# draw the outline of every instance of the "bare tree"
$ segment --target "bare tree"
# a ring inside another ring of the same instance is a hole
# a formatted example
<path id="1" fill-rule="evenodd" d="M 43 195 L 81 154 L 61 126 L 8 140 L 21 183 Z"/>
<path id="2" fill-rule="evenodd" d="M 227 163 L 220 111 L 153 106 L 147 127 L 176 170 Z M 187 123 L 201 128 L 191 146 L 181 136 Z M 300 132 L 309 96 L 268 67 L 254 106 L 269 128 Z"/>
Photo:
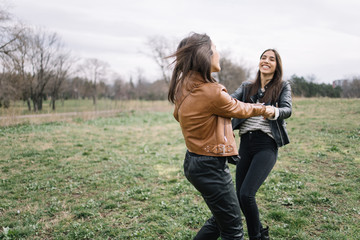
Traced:
<path id="1" fill-rule="evenodd" d="M 148 39 L 147 44 L 151 51 L 151 53 L 149 56 L 153 58 L 159 67 L 161 71 L 162 77 L 165 82 L 169 84 L 171 76 L 171 70 L 169 67 L 171 60 L 167 58 L 170 55 L 176 50 L 176 46 L 175 41 L 172 41 L 164 37 L 160 36 L 153 36 Z"/>
<path id="2" fill-rule="evenodd" d="M 119 100 L 126 99 L 128 99 L 128 97 L 126 93 L 127 88 L 125 82 L 124 84 L 124 80 L 121 78 L 116 78 L 113 82 L 112 91 L 112 95 L 116 102 Z"/>
<path id="3" fill-rule="evenodd" d="M 92 86 L 92 92 L 93 104 L 96 105 L 97 97 L 97 84 L 102 80 L 103 80 L 107 72 L 108 67 L 109 69 L 109 65 L 108 63 L 95 58 L 91 58 L 89 59 L 85 59 L 84 63 L 80 65 L 80 70 L 83 74 L 85 79 L 86 79 L 91 82 Z"/>
<path id="4" fill-rule="evenodd" d="M 167 98 L 168 88 L 169 88 L 167 83 L 163 80 L 157 80 L 157 81 L 150 83 L 152 84 L 148 86 L 146 97 L 146 100 L 166 100 Z"/>
<path id="5" fill-rule="evenodd" d="M 65 98 L 69 98 L 76 99 L 85 98 L 85 86 L 86 80 L 77 76 L 69 78 L 67 78 L 63 83 L 61 88 L 62 90 L 62 94 L 63 94 Z"/>
<path id="6" fill-rule="evenodd" d="M 11 72 L 6 71 L 4 67 L 3 70 L 0 74 L 0 107 L 2 107 L 6 108 L 10 107 L 10 101 L 16 99 L 17 91 L 16 92 L 17 87 L 15 83 L 16 81 L 16 75 L 15 75 Z"/>
<path id="7" fill-rule="evenodd" d="M 115 72 L 111 73 L 111 81 L 112 83 L 110 88 L 109 91 L 110 98 L 114 99 L 117 103 L 117 101 L 122 99 L 126 99 L 125 84 L 125 82 L 122 76 Z"/>
<path id="8" fill-rule="evenodd" d="M 124 89 L 124 83 L 122 79 L 121 78 L 117 78 L 116 80 L 115 78 L 112 88 L 112 95 L 115 101 L 119 100 L 125 95 L 122 93 Z"/>
<path id="9" fill-rule="evenodd" d="M 357 76 L 353 78 L 352 83 L 353 96 L 357 98 L 360 98 L 360 76 Z"/>
<path id="10" fill-rule="evenodd" d="M 0 61 L 2 68 L 2 72 L 0 78 L 0 106 L 9 107 L 10 105 L 10 100 L 15 100 L 17 93 L 17 88 L 16 83 L 18 79 L 12 68 L 9 68 L 9 55 L 16 50 L 14 43 L 18 38 L 21 33 L 22 29 L 14 25 L 12 21 L 11 15 L 5 8 L 5 4 L 1 1 L 0 12 Z"/>
<path id="11" fill-rule="evenodd" d="M 141 68 L 137 68 L 136 76 L 137 80 L 137 82 L 135 90 L 135 95 L 137 99 L 144 99 L 145 94 L 146 94 L 148 83 L 144 75 L 144 70 Z"/>
<path id="12" fill-rule="evenodd" d="M 54 69 L 51 80 L 49 84 L 49 92 L 51 96 L 51 102 L 50 104 L 53 110 L 57 109 L 56 108 L 55 103 L 58 98 L 59 98 L 59 94 L 60 88 L 66 79 L 68 79 L 71 72 L 72 66 L 74 65 L 75 59 L 71 57 L 70 52 L 66 51 L 65 53 L 65 51 L 61 53 L 58 53 L 56 58 L 54 60 Z"/>
<path id="13" fill-rule="evenodd" d="M 30 87 L 31 98 L 33 103 L 34 111 L 38 111 L 42 110 L 42 104 L 44 96 L 44 90 L 46 86 L 51 79 L 54 75 L 56 64 L 56 58 L 60 48 L 61 44 L 59 37 L 56 33 L 50 33 L 40 29 L 36 29 L 32 35 L 30 35 L 29 41 L 31 45 L 30 51 L 30 55 L 32 83 Z"/>
<path id="14" fill-rule="evenodd" d="M 8 50 L 7 49 L 8 45 L 16 39 L 11 38 L 9 32 L 10 29 L 8 25 L 9 20 L 11 19 L 10 14 L 8 11 L 6 11 L 1 5 L 0 10 L 0 54 L 6 54 Z"/>
<path id="15" fill-rule="evenodd" d="M 342 92 L 341 96 L 347 98 L 359 98 L 360 96 L 360 76 L 355 76 L 350 79 L 343 80 L 342 87 L 341 85 Z"/>
<path id="16" fill-rule="evenodd" d="M 7 11 L 7 10 L 4 6 L 4 2 L 2 1 L 0 1 L 1 6 L 0 9 L 0 22 L 6 21 L 10 19 L 11 18 L 10 15 L 9 11 Z"/>
<path id="17" fill-rule="evenodd" d="M 14 27 L 14 31 L 9 34 L 13 34 L 15 40 L 6 46 L 13 50 L 9 51 L 6 51 L 6 54 L 2 54 L 2 60 L 3 66 L 7 72 L 11 72 L 17 76 L 17 91 L 20 92 L 21 98 L 25 101 L 27 101 L 28 109 L 31 110 L 30 93 L 30 87 L 32 78 L 29 72 L 31 68 L 30 67 L 30 60 L 29 53 L 30 45 L 28 40 L 29 36 L 28 31 L 29 29 L 23 26 L 19 25 Z"/>
<path id="18" fill-rule="evenodd" d="M 223 84 L 227 89 L 229 93 L 233 93 L 241 84 L 244 81 L 248 80 L 250 76 L 250 70 L 244 66 L 241 65 L 235 62 L 230 58 L 230 54 L 226 52 L 222 52 L 221 55 L 220 63 L 221 71 L 217 74 L 219 81 L 219 83 Z"/>
<path id="19" fill-rule="evenodd" d="M 42 110 L 42 104 L 45 93 L 45 87 L 55 74 L 55 70 L 57 66 L 57 56 L 62 45 L 58 36 L 56 33 L 51 33 L 38 28 L 29 28 L 23 28 L 21 33 L 11 45 L 17 50 L 9 52 L 7 61 L 9 69 L 13 69 L 19 76 L 21 84 L 20 87 L 22 94 L 22 98 L 27 101 L 29 110 L 31 111 L 30 98 L 33 104 L 33 110 L 38 111 Z"/>

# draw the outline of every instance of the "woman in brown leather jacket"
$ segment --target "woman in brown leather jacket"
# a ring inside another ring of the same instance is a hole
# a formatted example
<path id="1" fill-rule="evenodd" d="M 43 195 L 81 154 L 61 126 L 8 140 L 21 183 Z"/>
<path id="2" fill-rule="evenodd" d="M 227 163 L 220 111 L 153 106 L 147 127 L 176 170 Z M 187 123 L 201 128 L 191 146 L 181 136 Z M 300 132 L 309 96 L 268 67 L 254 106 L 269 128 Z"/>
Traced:
<path id="1" fill-rule="evenodd" d="M 175 53 L 169 57 L 174 57 L 174 68 L 170 84 L 168 97 L 169 101 L 175 104 L 174 117 L 180 124 L 187 148 L 184 163 L 184 172 L 186 177 L 190 182 L 201 194 L 213 215 L 204 225 L 193 239 L 216 240 L 220 235 L 222 239 L 243 239 L 243 232 L 239 202 L 238 202 L 227 162 L 236 159 L 238 153 L 231 124 L 231 118 L 248 118 L 254 116 L 260 116 L 269 117 L 273 110 L 260 104 L 244 103 L 233 98 L 228 94 L 226 88 L 215 81 L 210 73 L 220 71 L 219 56 L 215 46 L 206 34 L 194 33 L 181 41 Z"/>

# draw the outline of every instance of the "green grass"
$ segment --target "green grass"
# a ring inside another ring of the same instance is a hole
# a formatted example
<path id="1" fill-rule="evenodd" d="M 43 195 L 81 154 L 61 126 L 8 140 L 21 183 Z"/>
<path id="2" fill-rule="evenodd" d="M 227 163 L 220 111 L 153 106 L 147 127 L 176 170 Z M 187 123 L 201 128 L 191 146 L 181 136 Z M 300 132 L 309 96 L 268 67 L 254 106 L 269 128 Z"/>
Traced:
<path id="1" fill-rule="evenodd" d="M 136 100 L 124 101 L 116 101 L 108 99 L 98 99 L 96 105 L 93 105 L 93 101 L 90 99 L 81 99 L 77 100 L 71 99 L 70 100 L 60 101 L 61 100 L 56 101 L 56 107 L 55 111 L 52 110 L 49 100 L 43 102 L 43 107 L 42 111 L 36 113 L 38 114 L 51 113 L 79 112 L 93 111 L 112 110 L 143 110 L 155 106 L 164 106 L 164 102 L 160 101 L 140 101 Z M 29 111 L 26 102 L 22 101 L 16 101 L 11 103 L 10 109 L 0 108 L 0 116 L 25 115 L 34 114 L 34 111 Z M 31 105 L 32 109 L 34 107 Z"/>
<path id="2" fill-rule="evenodd" d="M 36 124 L 61 121 L 72 121 L 77 119 L 81 120 L 85 119 L 87 120 L 96 118 L 100 116 L 105 117 L 115 116 L 118 112 L 141 111 L 147 111 L 151 110 L 156 111 L 169 111 L 172 107 L 170 103 L 163 101 L 140 101 L 136 100 L 122 101 L 114 101 L 107 99 L 102 99 L 98 100 L 96 105 L 93 105 L 92 100 L 86 99 L 75 100 L 57 101 L 56 109 L 54 112 L 51 108 L 48 101 L 44 101 L 42 111 L 34 112 L 27 109 L 26 103 L 21 101 L 11 102 L 11 108 L 5 109 L 0 107 L 0 126 L 10 126 L 22 124 Z"/>
<path id="3" fill-rule="evenodd" d="M 183 175 L 182 164 L 186 147 L 179 127 L 166 103 L 141 103 L 143 107 L 130 111 L 131 107 L 114 117 L 85 120 L 77 117 L 70 121 L 35 124 L 25 124 L 0 128 L 0 239 L 191 239 L 209 216 L 210 212 L 199 194 L 188 182 Z M 276 166 L 257 194 L 261 218 L 264 224 L 269 225 L 272 239 L 357 239 L 360 234 L 359 220 L 360 216 L 360 150 L 359 146 L 360 140 L 360 99 L 295 99 L 293 105 L 293 115 L 287 122 L 291 143 L 280 149 Z M 233 176 L 235 168 L 230 166 Z"/>

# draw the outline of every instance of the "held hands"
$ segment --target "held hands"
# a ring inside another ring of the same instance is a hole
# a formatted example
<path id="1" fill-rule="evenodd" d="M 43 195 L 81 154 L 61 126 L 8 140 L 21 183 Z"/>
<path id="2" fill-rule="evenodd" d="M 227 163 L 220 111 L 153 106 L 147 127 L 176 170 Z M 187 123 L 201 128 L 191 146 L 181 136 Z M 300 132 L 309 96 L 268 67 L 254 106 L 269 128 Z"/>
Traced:
<path id="1" fill-rule="evenodd" d="M 264 118 L 274 118 L 275 116 L 275 108 L 272 106 L 266 106 L 266 110 L 264 114 L 263 115 Z"/>

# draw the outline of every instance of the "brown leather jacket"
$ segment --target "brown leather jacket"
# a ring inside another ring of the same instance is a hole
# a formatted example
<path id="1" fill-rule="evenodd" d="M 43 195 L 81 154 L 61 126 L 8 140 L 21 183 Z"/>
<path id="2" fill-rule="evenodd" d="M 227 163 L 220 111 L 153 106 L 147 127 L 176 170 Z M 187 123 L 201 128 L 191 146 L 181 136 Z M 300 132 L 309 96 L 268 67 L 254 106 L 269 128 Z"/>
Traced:
<path id="1" fill-rule="evenodd" d="M 233 98 L 228 94 L 225 87 L 218 83 L 206 83 L 198 72 L 191 72 L 185 79 L 182 87 L 180 96 L 175 104 L 174 115 L 175 119 L 180 123 L 188 151 L 201 155 L 214 156 L 231 156 L 238 155 L 235 139 L 231 123 L 231 118 L 248 118 L 254 116 L 262 115 L 265 111 L 265 105 L 244 103 Z"/>

